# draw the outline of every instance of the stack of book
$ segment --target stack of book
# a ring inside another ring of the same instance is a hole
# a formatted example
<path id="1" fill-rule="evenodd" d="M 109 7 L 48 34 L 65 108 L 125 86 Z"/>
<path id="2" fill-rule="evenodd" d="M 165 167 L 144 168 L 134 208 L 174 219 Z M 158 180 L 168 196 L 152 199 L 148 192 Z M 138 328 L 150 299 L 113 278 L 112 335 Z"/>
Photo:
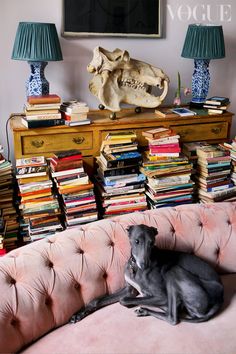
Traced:
<path id="1" fill-rule="evenodd" d="M 137 137 L 135 132 L 131 131 L 123 131 L 119 132 L 112 132 L 108 133 L 103 142 L 101 147 L 100 156 L 96 158 L 98 166 L 96 180 L 97 193 L 100 216 L 104 218 L 136 211 L 142 211 L 147 209 L 147 204 L 144 189 L 145 176 L 139 171 L 140 165 L 142 161 L 142 156 L 138 149 Z"/>
<path id="2" fill-rule="evenodd" d="M 141 170 L 147 178 L 146 191 L 149 207 L 154 209 L 159 207 L 189 203 L 193 202 L 194 183 L 191 179 L 192 165 L 187 157 L 183 154 L 181 152 L 179 141 L 180 136 L 178 135 L 171 129 L 162 127 L 162 128 L 153 129 L 142 133 L 144 137 L 148 140 L 149 150 L 145 151 L 143 163 Z"/>
<path id="3" fill-rule="evenodd" d="M 27 101 L 24 107 L 24 112 L 25 116 L 22 116 L 21 120 L 22 124 L 28 128 L 46 127 L 51 126 L 64 125 L 65 121 L 62 118 L 60 110 L 61 100 L 60 96 L 56 94 L 48 94 L 50 95 L 28 96 Z"/>
<path id="4" fill-rule="evenodd" d="M 193 166 L 191 179 L 192 177 L 193 181 L 197 181 L 195 177 L 197 172 L 197 159 L 198 161 L 197 150 L 198 148 L 204 146 L 209 146 L 209 144 L 205 141 L 198 141 L 196 142 L 187 142 L 182 144 L 181 150 L 184 155 L 188 157 L 189 160 L 192 164 Z"/>
<path id="5" fill-rule="evenodd" d="M 230 104 L 230 102 L 229 98 L 225 97 L 214 96 L 209 98 L 205 101 L 205 102 L 203 106 L 204 108 L 208 109 L 208 113 L 209 115 L 220 114 L 224 113 L 228 108 Z"/>
<path id="6" fill-rule="evenodd" d="M 236 199 L 236 188 L 233 183 L 231 179 L 231 159 L 229 150 L 223 148 L 219 145 L 211 145 L 209 146 L 204 146 L 197 149 L 198 160 L 197 175 L 198 192 L 199 200 L 204 203 L 209 203 L 232 200 L 232 199 Z"/>
<path id="7" fill-rule="evenodd" d="M 91 121 L 88 117 L 89 108 L 86 103 L 75 100 L 64 102 L 60 105 L 60 110 L 64 119 L 65 119 L 65 125 L 69 126 L 73 126 L 90 124 L 92 122 Z"/>
<path id="8" fill-rule="evenodd" d="M 236 186 L 236 137 L 234 137 L 230 142 L 226 142 L 219 144 L 221 147 L 223 149 L 229 152 L 231 160 L 231 177 L 232 181 Z"/>
<path id="9" fill-rule="evenodd" d="M 88 175 L 84 170 L 82 155 L 80 151 L 76 149 L 55 153 L 50 160 L 50 166 L 52 178 L 54 179 L 60 197 L 61 205 L 63 211 L 66 227 L 70 227 L 94 221 L 98 219 L 97 209 L 93 187 L 94 187 L 90 180 Z"/>
<path id="10" fill-rule="evenodd" d="M 19 196 L 20 199 L 19 204 L 19 208 L 21 216 L 21 237 L 25 242 L 38 240 L 55 233 L 55 232 L 63 230 L 63 227 L 60 218 L 60 210 L 58 200 L 52 189 L 53 184 L 49 176 L 47 163 L 44 156 L 16 159 L 16 177 L 18 182 Z"/>
<path id="11" fill-rule="evenodd" d="M 4 149 L 0 144 L 0 255 L 8 251 L 17 247 L 18 236 L 19 226 L 17 210 L 16 211 L 15 181 L 12 164 L 4 156 Z"/>

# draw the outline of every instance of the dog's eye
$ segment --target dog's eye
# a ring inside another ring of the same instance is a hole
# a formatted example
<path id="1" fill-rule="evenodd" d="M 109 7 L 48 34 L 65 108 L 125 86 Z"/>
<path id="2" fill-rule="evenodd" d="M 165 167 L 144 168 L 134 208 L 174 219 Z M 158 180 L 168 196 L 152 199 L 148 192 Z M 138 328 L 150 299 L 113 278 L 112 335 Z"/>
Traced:
<path id="1" fill-rule="evenodd" d="M 137 238 L 135 241 L 136 244 L 139 244 L 139 240 Z"/>

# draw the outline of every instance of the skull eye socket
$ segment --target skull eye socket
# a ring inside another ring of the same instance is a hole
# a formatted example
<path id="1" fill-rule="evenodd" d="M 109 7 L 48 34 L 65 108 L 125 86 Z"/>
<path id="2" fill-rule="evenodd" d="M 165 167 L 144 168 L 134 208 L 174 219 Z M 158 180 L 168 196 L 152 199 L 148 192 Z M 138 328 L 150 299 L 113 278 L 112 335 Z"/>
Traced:
<path id="1" fill-rule="evenodd" d="M 135 241 L 136 244 L 139 244 L 139 240 L 137 238 Z"/>

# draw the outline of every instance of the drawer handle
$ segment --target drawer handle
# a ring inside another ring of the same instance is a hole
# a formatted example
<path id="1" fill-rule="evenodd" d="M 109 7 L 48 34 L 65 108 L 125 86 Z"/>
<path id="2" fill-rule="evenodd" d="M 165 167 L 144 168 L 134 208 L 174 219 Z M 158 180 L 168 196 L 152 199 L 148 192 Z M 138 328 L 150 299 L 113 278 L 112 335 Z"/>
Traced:
<path id="1" fill-rule="evenodd" d="M 211 132 L 212 130 L 212 134 L 213 133 L 217 135 L 220 134 L 221 130 L 222 132 L 222 128 L 218 127 L 219 128 L 212 128 Z"/>
<path id="2" fill-rule="evenodd" d="M 73 142 L 76 144 L 78 144 L 78 145 L 83 143 L 85 139 L 84 137 L 79 137 L 77 138 L 73 138 Z"/>
<path id="3" fill-rule="evenodd" d="M 33 140 L 35 141 L 31 141 L 31 145 L 37 148 L 41 148 L 44 144 L 44 141 L 42 140 Z"/>

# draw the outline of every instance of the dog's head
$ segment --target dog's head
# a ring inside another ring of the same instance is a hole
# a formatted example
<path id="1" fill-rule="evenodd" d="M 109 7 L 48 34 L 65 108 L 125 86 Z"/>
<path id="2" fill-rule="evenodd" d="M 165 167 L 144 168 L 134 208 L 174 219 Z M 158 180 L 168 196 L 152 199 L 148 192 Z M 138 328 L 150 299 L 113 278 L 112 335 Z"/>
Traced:
<path id="1" fill-rule="evenodd" d="M 133 225 L 128 227 L 127 229 L 130 242 L 131 246 L 131 252 L 136 262 L 137 266 L 141 269 L 143 269 L 149 265 L 151 253 L 153 248 L 155 244 L 155 237 L 158 233 L 158 230 L 154 227 L 150 227 L 146 225 L 142 224 L 138 225 Z"/>

